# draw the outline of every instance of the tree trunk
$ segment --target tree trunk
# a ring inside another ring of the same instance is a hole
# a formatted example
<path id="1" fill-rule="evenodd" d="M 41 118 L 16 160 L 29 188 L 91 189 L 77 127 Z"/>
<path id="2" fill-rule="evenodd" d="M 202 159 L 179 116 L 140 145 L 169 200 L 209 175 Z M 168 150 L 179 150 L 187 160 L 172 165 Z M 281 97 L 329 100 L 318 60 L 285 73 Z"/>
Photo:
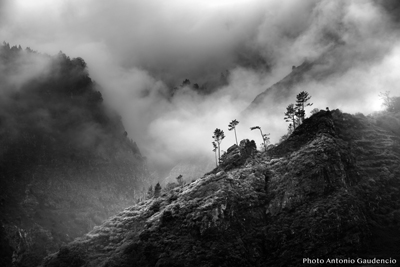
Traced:
<path id="1" fill-rule="evenodd" d="M 297 129 L 296 128 L 295 117 L 294 114 L 292 118 L 293 124 L 293 130 Z"/>
<path id="2" fill-rule="evenodd" d="M 218 164 L 220 160 L 220 146 L 218 143 Z"/>
<path id="3" fill-rule="evenodd" d="M 234 127 L 235 136 L 236 142 L 237 147 L 238 145 L 237 137 L 236 133 L 236 129 Z"/>

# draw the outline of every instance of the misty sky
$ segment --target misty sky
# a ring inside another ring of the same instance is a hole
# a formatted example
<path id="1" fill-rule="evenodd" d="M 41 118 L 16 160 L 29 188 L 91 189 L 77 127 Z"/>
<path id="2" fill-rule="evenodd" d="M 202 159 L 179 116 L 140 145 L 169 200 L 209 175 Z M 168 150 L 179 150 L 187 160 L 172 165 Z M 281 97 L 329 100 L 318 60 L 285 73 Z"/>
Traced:
<path id="1" fill-rule="evenodd" d="M 239 139 L 254 139 L 258 145 L 262 142 L 259 133 L 250 131 L 248 127 L 258 125 L 271 134 L 272 141 L 276 143 L 286 130 L 287 124 L 283 119 L 284 108 L 294 100 L 296 94 L 303 90 L 310 92 L 315 107 L 323 109 L 327 106 L 351 113 L 362 112 L 367 114 L 379 109 L 381 104 L 377 97 L 379 92 L 390 90 L 393 95 L 400 95 L 400 42 L 398 18 L 398 6 L 395 1 L 343 0 L 230 0 L 55 0 L 0 0 L 0 40 L 52 55 L 62 51 L 71 57 L 82 57 L 88 64 L 90 75 L 101 87 L 107 103 L 120 113 L 129 134 L 155 169 L 163 171 L 177 163 L 186 159 L 204 156 L 214 159 L 211 142 L 214 129 L 218 127 L 225 131 L 226 138 L 222 143 L 222 149 L 226 150 L 234 141 L 234 134 L 227 129 L 230 121 L 237 118 L 240 122 L 237 128 Z M 290 73 L 293 66 L 298 66 L 306 60 L 312 61 L 323 57 L 323 63 L 313 70 L 305 81 L 294 88 L 292 96 L 277 103 L 266 101 L 267 114 L 257 112 L 242 120 L 240 114 L 257 95 Z M 198 93 L 188 88 L 180 88 L 171 98 L 171 89 L 187 79 L 200 84 L 211 84 L 220 79 L 222 73 L 229 70 L 228 83 L 220 86 L 207 94 Z M 321 78 L 321 73 L 330 73 Z"/>

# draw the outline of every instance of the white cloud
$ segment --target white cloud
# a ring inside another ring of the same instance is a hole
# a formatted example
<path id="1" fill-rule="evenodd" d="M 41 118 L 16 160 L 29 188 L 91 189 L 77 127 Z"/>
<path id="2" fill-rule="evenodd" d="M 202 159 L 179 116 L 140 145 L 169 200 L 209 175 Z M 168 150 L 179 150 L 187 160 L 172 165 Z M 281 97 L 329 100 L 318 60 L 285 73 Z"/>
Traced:
<path id="1" fill-rule="evenodd" d="M 218 127 L 224 130 L 227 137 L 222 143 L 225 150 L 234 142 L 233 133 L 227 131 L 227 124 L 234 119 L 239 119 L 238 132 L 239 138 L 255 139 L 257 144 L 262 143 L 258 133 L 249 131 L 250 126 L 258 125 L 270 133 L 273 141 L 278 141 L 288 125 L 283 121 L 283 113 L 287 104 L 293 101 L 296 94 L 301 90 L 309 91 L 316 107 L 337 107 L 350 112 L 361 111 L 370 112 L 379 105 L 376 96 L 379 91 L 391 90 L 394 95 L 399 94 L 397 87 L 400 67 L 398 32 L 386 11 L 372 1 L 317 1 L 277 0 L 227 1 L 173 0 L 169 1 L 145 0 L 130 1 L 60 0 L 33 1 L 29 0 L 8 1 L 0 0 L 0 39 L 17 45 L 28 46 L 41 52 L 55 54 L 61 50 L 71 57 L 83 57 L 88 64 L 91 76 L 102 86 L 106 101 L 119 112 L 130 135 L 138 144 L 144 154 L 157 166 L 164 166 L 201 154 L 209 155 L 213 161 L 211 141 L 212 132 Z M 343 47 L 331 53 L 313 74 L 318 75 L 327 70 L 338 74 L 297 85 L 290 98 L 280 103 L 270 101 L 266 103 L 265 112 L 241 119 L 240 113 L 258 94 L 290 73 L 292 64 L 298 66 L 307 58 L 317 58 L 338 43 Z M 218 80 L 221 72 L 230 69 L 229 83 L 210 95 L 201 95 L 189 90 L 178 92 L 172 99 L 167 97 L 169 87 L 177 85 L 187 78 L 198 83 Z"/>

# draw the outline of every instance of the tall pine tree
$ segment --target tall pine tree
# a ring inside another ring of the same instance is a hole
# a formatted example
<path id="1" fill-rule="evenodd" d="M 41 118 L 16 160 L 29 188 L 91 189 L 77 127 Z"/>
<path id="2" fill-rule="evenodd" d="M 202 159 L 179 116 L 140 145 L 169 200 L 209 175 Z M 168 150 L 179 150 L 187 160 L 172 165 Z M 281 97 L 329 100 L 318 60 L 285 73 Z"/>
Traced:
<path id="1" fill-rule="evenodd" d="M 154 188 L 154 198 L 158 198 L 160 196 L 161 188 L 160 184 L 158 182 Z"/>
<path id="2" fill-rule="evenodd" d="M 228 127 L 229 127 L 228 129 L 229 131 L 234 130 L 235 135 L 236 145 L 238 145 L 236 130 L 236 126 L 239 124 L 239 120 L 238 122 L 235 118 L 235 120 L 233 120 L 229 123 Z"/>
<path id="3" fill-rule="evenodd" d="M 297 120 L 296 114 L 296 110 L 294 106 L 294 104 L 290 104 L 286 109 L 287 109 L 285 113 L 284 112 L 285 117 L 284 118 L 286 122 L 291 122 L 291 124 L 293 127 L 293 129 L 295 129 L 297 125 L 296 124 L 296 118 Z"/>
<path id="4" fill-rule="evenodd" d="M 216 128 L 214 132 L 214 135 L 212 137 L 217 145 L 218 149 L 218 162 L 220 159 L 220 145 L 222 141 L 225 137 L 223 130 L 221 130 L 217 128 Z"/>
<path id="5" fill-rule="evenodd" d="M 305 116 L 305 107 L 314 105 L 312 104 L 314 103 L 306 103 L 311 99 L 311 95 L 310 97 L 308 93 L 309 92 L 303 91 L 296 96 L 296 115 L 299 119 L 300 120 L 300 124 L 303 123 Z"/>
<path id="6" fill-rule="evenodd" d="M 213 151 L 215 155 L 216 167 L 218 166 L 217 151 L 218 146 L 217 146 L 216 142 L 212 142 L 213 148 L 213 150 L 211 151 Z"/>

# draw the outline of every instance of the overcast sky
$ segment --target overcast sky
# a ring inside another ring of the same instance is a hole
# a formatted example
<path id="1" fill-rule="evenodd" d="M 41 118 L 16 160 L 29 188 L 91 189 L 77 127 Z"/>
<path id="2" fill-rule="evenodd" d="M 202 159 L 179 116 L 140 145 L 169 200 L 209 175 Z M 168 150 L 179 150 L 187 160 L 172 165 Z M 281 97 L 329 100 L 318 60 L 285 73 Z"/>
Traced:
<path id="1" fill-rule="evenodd" d="M 390 90 L 393 95 L 400 95 L 400 40 L 397 20 L 398 8 L 396 1 L 342 0 L 201 0 L 28 0 L 0 0 L 0 40 L 52 55 L 62 51 L 71 57 L 82 57 L 88 64 L 90 75 L 101 85 L 106 101 L 121 114 L 130 137 L 136 142 L 153 167 L 161 171 L 179 162 L 204 155 L 213 160 L 211 137 L 215 128 L 221 128 L 227 137 L 221 145 L 225 151 L 234 141 L 234 135 L 226 129 L 232 119 L 240 119 L 239 115 L 257 95 L 290 73 L 293 65 L 298 66 L 307 59 L 312 61 L 319 58 L 335 47 L 340 46 L 331 56 L 327 56 L 324 64 L 293 92 L 292 96 L 281 103 L 268 103 L 268 116 L 255 114 L 240 122 L 237 127 L 239 139 L 255 139 L 257 144 L 262 143 L 258 133 L 249 131 L 250 126 L 258 125 L 271 134 L 272 141 L 276 142 L 285 133 L 287 126 L 283 119 L 284 108 L 294 100 L 296 94 L 303 90 L 310 92 L 315 108 L 339 108 L 348 113 L 360 112 L 369 113 L 380 108 L 378 92 Z M 172 87 L 179 85 L 187 78 L 200 84 L 217 81 L 222 72 L 229 70 L 228 83 L 205 95 L 183 87 L 172 97 L 168 97 Z M 333 74 L 326 78 L 316 80 L 312 77 L 328 69 Z"/>

